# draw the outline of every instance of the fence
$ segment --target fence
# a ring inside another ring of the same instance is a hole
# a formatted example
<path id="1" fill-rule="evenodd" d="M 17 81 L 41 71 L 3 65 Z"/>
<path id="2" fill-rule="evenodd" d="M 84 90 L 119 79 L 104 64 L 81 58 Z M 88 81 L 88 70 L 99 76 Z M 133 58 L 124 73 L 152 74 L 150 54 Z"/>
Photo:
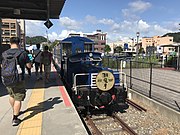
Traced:
<path id="1" fill-rule="evenodd" d="M 144 62 L 142 61 L 133 61 L 129 59 L 117 59 L 111 60 L 108 57 L 109 61 L 108 59 L 109 62 L 104 63 L 103 65 L 110 67 L 114 69 L 115 70 L 119 70 L 120 68 L 121 67 L 116 64 L 120 65 L 120 61 L 122 60 L 126 60 L 126 66 L 123 70 L 127 75 L 127 83 L 128 87 L 140 93 L 166 105 L 176 110 L 180 111 L 180 106 L 179 108 L 180 100 L 180 85 L 179 81 L 180 77 L 180 72 L 170 70 L 175 68 L 163 68 L 162 64 Z M 111 67 L 109 64 L 112 63 L 114 67 Z"/>

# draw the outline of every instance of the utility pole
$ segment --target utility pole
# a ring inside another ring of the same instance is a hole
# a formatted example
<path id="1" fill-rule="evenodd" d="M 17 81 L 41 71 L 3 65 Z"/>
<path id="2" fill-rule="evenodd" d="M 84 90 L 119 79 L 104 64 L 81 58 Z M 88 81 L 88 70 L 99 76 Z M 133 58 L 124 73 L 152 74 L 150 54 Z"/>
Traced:
<path id="1" fill-rule="evenodd" d="M 178 48 L 177 55 L 177 70 L 180 70 L 180 53 L 179 55 L 180 51 L 180 44 L 178 42 L 178 45 L 177 50 Z M 179 24 L 180 26 L 180 23 Z M 179 30 L 180 30 L 180 29 L 179 28 Z"/>
<path id="2" fill-rule="evenodd" d="M 47 38 L 47 46 L 48 44 L 48 30 L 46 30 Z"/>
<path id="3" fill-rule="evenodd" d="M 179 62 L 180 54 L 179 56 L 180 50 L 179 51 L 180 47 L 179 49 L 180 45 L 178 44 L 177 50 L 178 48 L 177 55 L 177 70 L 179 70 Z"/>
<path id="4" fill-rule="evenodd" d="M 140 32 L 136 32 L 137 39 L 136 52 L 136 61 L 138 58 L 137 59 L 139 52 L 139 46 L 138 39 L 139 41 Z"/>

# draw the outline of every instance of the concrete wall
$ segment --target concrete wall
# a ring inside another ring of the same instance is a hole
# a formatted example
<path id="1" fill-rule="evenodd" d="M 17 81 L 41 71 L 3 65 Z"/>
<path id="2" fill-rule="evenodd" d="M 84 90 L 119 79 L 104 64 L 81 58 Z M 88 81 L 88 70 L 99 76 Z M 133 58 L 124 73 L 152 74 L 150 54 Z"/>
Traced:
<path id="1" fill-rule="evenodd" d="M 157 109 L 164 117 L 167 117 L 172 120 L 178 123 L 180 122 L 180 112 L 174 110 L 156 101 L 136 92 L 134 90 L 128 89 L 129 90 L 128 94 L 130 99 L 136 99 L 152 107 L 153 108 Z"/>

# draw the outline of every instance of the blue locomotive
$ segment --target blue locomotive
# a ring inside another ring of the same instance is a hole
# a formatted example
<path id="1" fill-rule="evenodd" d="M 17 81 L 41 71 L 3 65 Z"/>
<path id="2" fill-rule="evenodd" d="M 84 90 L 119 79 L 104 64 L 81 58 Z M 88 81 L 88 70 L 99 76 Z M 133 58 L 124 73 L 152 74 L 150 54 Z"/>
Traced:
<path id="1" fill-rule="evenodd" d="M 101 53 L 97 52 L 94 52 L 94 42 L 86 37 L 73 36 L 75 37 L 69 37 L 65 39 L 60 42 L 60 50 L 61 68 L 60 73 L 62 78 L 67 85 L 69 92 L 74 103 L 78 108 L 82 108 L 90 110 L 100 110 L 104 109 L 113 111 L 117 111 L 124 110 L 128 108 L 128 106 L 126 102 L 127 94 L 126 82 L 126 78 L 125 74 L 118 71 L 113 71 L 112 69 L 102 66 L 102 60 Z"/>

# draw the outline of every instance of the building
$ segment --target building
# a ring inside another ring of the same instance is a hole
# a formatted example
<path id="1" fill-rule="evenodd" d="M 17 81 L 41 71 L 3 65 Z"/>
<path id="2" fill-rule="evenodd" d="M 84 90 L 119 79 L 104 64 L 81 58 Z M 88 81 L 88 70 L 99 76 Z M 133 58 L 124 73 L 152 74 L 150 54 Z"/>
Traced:
<path id="1" fill-rule="evenodd" d="M 2 51 L 7 50 L 9 47 L 10 42 L 10 38 L 16 36 L 20 38 L 21 40 L 21 48 L 24 48 L 25 44 L 25 22 L 24 20 L 10 19 L 2 19 L 1 22 L 1 29 L 2 33 L 1 37 L 2 41 L 1 40 L 2 46 Z"/>
<path id="2" fill-rule="evenodd" d="M 19 20 L 17 20 L 19 24 L 20 28 L 20 33 L 19 34 L 21 41 L 21 47 L 24 48 L 26 44 L 25 31 L 26 33 L 25 28 L 25 20 L 21 19 Z"/>
<path id="3" fill-rule="evenodd" d="M 124 42 L 122 41 L 118 41 L 116 42 L 108 43 L 109 47 L 110 45 L 111 51 L 108 53 L 113 54 L 114 54 L 114 49 L 117 47 L 122 47 L 123 49 Z"/>
<path id="4" fill-rule="evenodd" d="M 106 37 L 107 33 L 103 33 L 101 30 L 97 30 L 95 34 L 87 34 L 86 37 L 94 41 L 95 42 L 95 46 L 94 47 L 95 51 L 104 53 L 104 49 L 106 44 Z"/>
<path id="5" fill-rule="evenodd" d="M 67 36 L 70 37 L 77 36 L 81 36 L 81 34 L 75 33 L 71 33 Z"/>
<path id="6" fill-rule="evenodd" d="M 151 37 L 146 37 L 142 38 L 142 46 L 144 49 L 146 53 L 148 51 L 147 48 L 151 48 L 155 47 L 156 48 L 155 53 L 161 52 L 167 54 L 173 51 L 174 51 L 174 47 L 163 47 L 163 48 L 160 46 L 165 45 L 173 44 L 173 37 L 168 36 L 164 37 L 158 36 L 155 36 Z"/>
<path id="7" fill-rule="evenodd" d="M 97 53 L 98 52 L 104 53 L 104 49 L 106 44 L 106 37 L 107 33 L 104 33 L 100 31 L 102 30 L 97 30 L 95 34 L 91 33 L 93 34 L 90 33 L 86 34 L 87 33 L 79 34 L 75 33 L 71 33 L 70 32 L 69 37 L 76 36 L 81 36 L 86 37 L 92 40 L 92 42 L 93 40 L 95 44 L 94 45 L 94 49 Z"/>
<path id="8" fill-rule="evenodd" d="M 136 53 L 137 45 L 137 39 L 135 38 L 136 39 L 132 38 L 125 38 L 125 39 L 118 41 L 110 43 L 108 43 L 109 47 L 110 45 L 111 51 L 110 53 L 113 54 L 114 53 L 114 49 L 119 46 L 122 47 L 124 53 L 125 52 L 135 54 Z M 141 40 L 143 39 L 139 38 L 138 40 L 138 44 L 141 44 L 142 41 Z"/>

